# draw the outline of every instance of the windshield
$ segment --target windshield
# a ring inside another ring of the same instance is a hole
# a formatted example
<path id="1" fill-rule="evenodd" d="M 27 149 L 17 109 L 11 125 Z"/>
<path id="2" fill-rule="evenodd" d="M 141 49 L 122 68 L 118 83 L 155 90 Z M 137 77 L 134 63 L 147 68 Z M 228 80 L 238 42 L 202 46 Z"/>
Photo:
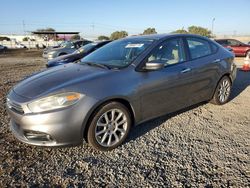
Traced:
<path id="1" fill-rule="evenodd" d="M 65 48 L 63 47 L 71 47 L 72 45 L 72 43 L 68 41 L 66 41 L 61 43 L 60 42 L 59 47 Z"/>
<path id="2" fill-rule="evenodd" d="M 97 44 L 98 43 L 90 43 L 88 44 L 87 44 L 83 46 L 74 52 L 75 53 L 85 53 L 93 49 Z"/>
<path id="3" fill-rule="evenodd" d="M 115 68 L 120 68 L 125 67 L 132 63 L 132 61 L 142 53 L 146 48 L 152 44 L 153 40 L 145 39 L 136 39 L 130 38 L 132 39 L 127 39 L 115 41 L 110 43 L 88 55 L 81 60 L 81 64 L 87 63 L 91 62 L 91 63 L 107 65 L 107 66 Z"/>

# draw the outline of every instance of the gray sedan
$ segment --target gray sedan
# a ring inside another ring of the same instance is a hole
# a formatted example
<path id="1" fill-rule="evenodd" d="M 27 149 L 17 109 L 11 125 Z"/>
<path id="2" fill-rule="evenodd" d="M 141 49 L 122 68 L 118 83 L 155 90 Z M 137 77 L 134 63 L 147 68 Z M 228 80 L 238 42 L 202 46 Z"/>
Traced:
<path id="1" fill-rule="evenodd" d="M 112 42 L 99 49 L 82 59 L 80 63 L 72 63 L 60 66 L 41 72 L 23 80 L 10 91 L 7 97 L 7 109 L 11 119 L 10 127 L 15 137 L 25 143 L 42 146 L 57 146 L 81 144 L 84 138 L 90 145 L 99 150 L 105 151 L 113 149 L 120 145 L 126 138 L 130 129 L 134 126 L 153 118 L 205 101 L 210 101 L 214 104 L 221 105 L 229 101 L 232 85 L 236 77 L 236 67 L 233 54 L 213 41 L 197 35 L 181 34 L 175 34 L 167 35 L 134 36 Z"/>
<path id="2" fill-rule="evenodd" d="M 63 42 L 57 46 L 45 48 L 43 53 L 43 57 L 48 60 L 51 60 L 59 56 L 60 56 L 73 53 L 74 52 L 81 47 L 87 44 L 91 43 L 91 41 L 85 40 L 79 40 L 75 41 L 67 41 Z"/>

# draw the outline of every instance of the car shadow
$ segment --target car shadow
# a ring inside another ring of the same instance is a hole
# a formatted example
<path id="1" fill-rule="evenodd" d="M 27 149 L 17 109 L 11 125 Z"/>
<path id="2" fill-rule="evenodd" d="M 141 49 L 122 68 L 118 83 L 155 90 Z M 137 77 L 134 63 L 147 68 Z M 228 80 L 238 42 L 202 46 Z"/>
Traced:
<path id="1" fill-rule="evenodd" d="M 132 140 L 136 140 L 137 138 L 142 136 L 151 130 L 159 126 L 166 121 L 171 118 L 175 116 L 188 111 L 194 109 L 207 103 L 208 102 L 201 102 L 203 103 L 196 104 L 192 106 L 185 108 L 176 112 L 159 117 L 145 122 L 138 125 L 132 128 L 129 135 L 128 139 L 124 142 L 129 142 Z M 237 76 L 233 86 L 231 95 L 230 100 L 230 101 L 237 97 L 240 93 L 242 93 L 249 85 L 250 87 L 250 72 L 246 72 L 240 71 L 239 67 L 237 70 Z"/>
<path id="2" fill-rule="evenodd" d="M 130 133 L 128 139 L 124 142 L 129 142 L 132 140 L 136 140 L 137 138 L 142 136 L 151 130 L 159 126 L 166 121 L 171 118 L 178 115 L 188 111 L 194 109 L 207 103 L 208 102 L 202 102 L 183 109 L 169 114 L 164 115 L 160 117 L 156 118 L 150 120 L 137 125 L 133 127 L 130 131 Z"/>
<path id="3" fill-rule="evenodd" d="M 230 100 L 230 101 L 237 97 L 241 93 L 249 86 L 250 86 L 250 72 L 245 72 L 240 70 L 240 68 L 238 68 L 237 71 L 237 76 L 235 81 L 234 82 L 231 95 Z"/>

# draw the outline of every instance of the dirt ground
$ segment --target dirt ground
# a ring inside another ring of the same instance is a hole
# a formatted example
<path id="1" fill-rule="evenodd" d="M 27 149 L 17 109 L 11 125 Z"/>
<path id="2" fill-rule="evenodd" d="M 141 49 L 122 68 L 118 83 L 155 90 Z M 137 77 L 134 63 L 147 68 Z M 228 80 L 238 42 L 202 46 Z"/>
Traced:
<path id="1" fill-rule="evenodd" d="M 196 105 L 184 110 L 144 123 L 133 128 L 128 139 L 123 145 L 112 151 L 103 153 L 94 150 L 85 143 L 81 146 L 68 148 L 45 148 L 26 145 L 16 140 L 9 130 L 9 118 L 6 113 L 5 106 L 6 94 L 18 81 L 28 75 L 45 68 L 45 61 L 38 56 L 39 52 L 35 51 L 33 55 L 14 55 L 8 54 L 0 56 L 0 187 L 14 187 L 18 186 L 25 187 L 50 187 L 54 186 L 63 187 L 97 187 L 101 186 L 116 187 L 220 187 L 250 187 L 250 72 L 243 72 L 239 71 L 233 90 L 230 102 L 222 106 L 217 106 L 207 103 Z M 237 63 L 240 68 L 243 62 L 242 58 L 236 58 Z"/>

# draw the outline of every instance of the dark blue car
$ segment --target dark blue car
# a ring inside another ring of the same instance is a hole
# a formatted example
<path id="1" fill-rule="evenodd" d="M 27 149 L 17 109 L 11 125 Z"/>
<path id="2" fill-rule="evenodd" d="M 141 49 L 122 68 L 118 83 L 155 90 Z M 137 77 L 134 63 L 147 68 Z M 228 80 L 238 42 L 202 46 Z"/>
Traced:
<path id="1" fill-rule="evenodd" d="M 96 42 L 87 44 L 75 51 L 74 53 L 60 56 L 49 61 L 46 64 L 47 68 L 56 66 L 73 62 L 79 60 L 97 49 L 101 47 L 110 42 L 111 41 L 102 41 L 100 42 Z"/>

